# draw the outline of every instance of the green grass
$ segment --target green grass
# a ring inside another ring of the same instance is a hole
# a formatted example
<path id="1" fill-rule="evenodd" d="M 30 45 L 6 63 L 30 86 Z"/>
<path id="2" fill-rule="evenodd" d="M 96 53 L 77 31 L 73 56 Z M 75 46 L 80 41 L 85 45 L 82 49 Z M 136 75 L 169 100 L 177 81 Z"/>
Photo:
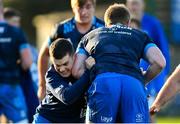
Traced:
<path id="1" fill-rule="evenodd" d="M 158 117 L 157 119 L 157 123 L 179 123 L 180 124 L 180 117 Z"/>

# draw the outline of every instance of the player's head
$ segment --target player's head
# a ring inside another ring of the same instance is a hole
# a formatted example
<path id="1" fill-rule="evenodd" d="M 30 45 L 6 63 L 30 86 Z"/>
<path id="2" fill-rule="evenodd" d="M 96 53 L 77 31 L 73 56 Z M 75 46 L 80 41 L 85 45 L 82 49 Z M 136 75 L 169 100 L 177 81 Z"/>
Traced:
<path id="1" fill-rule="evenodd" d="M 114 5 L 110 5 L 106 11 L 104 16 L 104 20 L 107 27 L 108 26 L 114 24 L 120 23 L 125 25 L 129 25 L 130 18 L 130 14 L 128 9 L 127 8 L 124 4 L 112 4 Z"/>
<path id="2" fill-rule="evenodd" d="M 19 11 L 12 8 L 4 8 L 4 17 L 7 22 L 11 25 L 18 27 L 20 27 L 20 25 L 21 15 Z"/>
<path id="3" fill-rule="evenodd" d="M 142 16 L 144 12 L 144 6 L 145 8 L 144 0 L 126 0 L 126 5 L 130 11 L 133 17 L 134 16 L 136 18 L 141 19 Z"/>
<path id="4" fill-rule="evenodd" d="M 74 60 L 74 49 L 70 41 L 66 39 L 62 38 L 58 38 L 60 39 L 55 40 L 50 46 L 49 52 L 51 60 L 53 64 L 56 71 L 63 77 L 69 77 L 71 74 L 71 72 Z"/>
<path id="5" fill-rule="evenodd" d="M 94 15 L 96 3 L 96 0 L 71 0 L 71 5 L 73 12 L 74 13 L 76 22 L 80 23 L 81 24 L 87 24 L 91 23 Z"/>
<path id="6" fill-rule="evenodd" d="M 130 25 L 130 27 L 137 29 L 140 29 L 141 27 L 141 25 L 140 20 L 139 20 L 135 18 L 131 18 Z"/>

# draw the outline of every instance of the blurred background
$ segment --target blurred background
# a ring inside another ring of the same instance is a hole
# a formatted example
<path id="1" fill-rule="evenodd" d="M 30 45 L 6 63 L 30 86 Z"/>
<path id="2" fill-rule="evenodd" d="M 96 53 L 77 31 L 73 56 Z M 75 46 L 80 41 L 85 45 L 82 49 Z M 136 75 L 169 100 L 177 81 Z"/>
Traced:
<path id="1" fill-rule="evenodd" d="M 45 43 L 47 39 L 53 30 L 54 25 L 58 22 L 68 18 L 72 17 L 73 14 L 71 10 L 70 4 L 70 0 L 4 0 L 4 7 L 12 7 L 18 10 L 22 13 L 22 27 L 26 34 L 30 43 L 39 49 L 44 41 Z M 169 42 L 171 57 L 171 72 L 180 62 L 180 7 L 180 0 L 145 0 L 146 2 L 146 12 L 157 17 L 161 22 L 165 31 L 167 37 Z M 166 105 L 162 112 L 158 115 L 160 119 L 159 120 L 161 122 L 169 122 L 165 119 L 171 119 L 176 122 L 180 123 L 180 119 L 179 121 L 174 119 L 172 119 L 172 117 L 176 118 L 180 118 L 180 96 L 177 95 L 168 105 Z M 94 14 L 102 19 L 106 8 L 111 4 L 115 2 L 119 3 L 120 2 L 125 2 L 122 0 L 97 0 L 96 13 Z"/>

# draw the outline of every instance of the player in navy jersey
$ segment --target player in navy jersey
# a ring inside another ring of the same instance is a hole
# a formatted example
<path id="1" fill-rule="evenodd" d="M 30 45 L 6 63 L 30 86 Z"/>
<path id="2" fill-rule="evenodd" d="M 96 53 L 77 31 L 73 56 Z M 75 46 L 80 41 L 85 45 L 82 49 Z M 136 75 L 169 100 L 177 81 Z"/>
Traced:
<path id="1" fill-rule="evenodd" d="M 146 93 L 145 92 L 144 85 L 156 76 L 165 66 L 165 60 L 160 50 L 145 33 L 135 29 L 128 27 L 130 20 L 130 14 L 127 8 L 122 4 L 114 4 L 106 10 L 104 18 L 106 27 L 99 28 L 87 34 L 80 42 L 78 47 L 74 65 L 72 71 L 74 76 L 79 77 L 84 71 L 84 61 L 88 56 L 92 56 L 95 60 L 95 64 L 92 69 L 95 74 L 95 78 L 93 82 L 88 91 L 88 105 L 86 118 L 87 122 L 99 123 L 100 122 L 108 123 L 119 122 L 133 123 L 140 122 L 149 122 L 149 113 Z M 151 63 L 149 68 L 143 76 L 139 67 L 139 62 L 142 57 Z"/>
<path id="2" fill-rule="evenodd" d="M 24 70 L 28 69 L 31 65 L 32 61 L 29 47 L 27 43 L 27 41 L 23 32 L 18 28 L 12 26 L 8 24 L 4 21 L 2 0 L 0 0 L 0 106 L 1 106 L 0 110 L 0 114 L 3 114 L 2 113 L 7 117 L 10 122 L 17 123 L 27 123 L 26 106 L 22 90 L 20 87 L 20 66 L 19 68 L 20 64 Z"/>
<path id="3" fill-rule="evenodd" d="M 89 80 L 89 74 L 88 70 L 86 71 L 85 72 L 79 80 L 76 80 L 71 74 L 71 70 L 73 65 L 74 59 L 74 49 L 71 43 L 66 39 L 60 38 L 55 41 L 51 44 L 49 52 L 50 54 L 50 58 L 52 62 L 52 64 L 46 74 L 46 96 L 42 101 L 38 108 L 37 109 L 37 113 L 34 117 L 34 123 L 77 123 L 84 122 L 82 112 L 85 103 L 84 94 L 87 90 L 89 85 L 90 85 Z"/>
<path id="4" fill-rule="evenodd" d="M 47 70 L 48 66 L 48 62 L 49 56 L 48 52 L 49 46 L 52 42 L 54 39 L 61 38 L 65 38 L 69 39 L 72 43 L 75 50 L 81 38 L 90 31 L 99 27 L 100 27 L 104 26 L 104 22 L 94 16 L 94 13 L 96 4 L 96 0 L 71 0 L 71 5 L 74 15 L 74 17 L 70 19 L 64 21 L 58 24 L 54 33 L 49 39 L 49 41 L 45 43 L 44 44 L 41 49 L 40 52 L 38 60 L 38 64 L 39 80 L 39 88 L 38 93 L 39 99 L 42 99 L 45 95 L 45 81 L 44 76 Z"/>

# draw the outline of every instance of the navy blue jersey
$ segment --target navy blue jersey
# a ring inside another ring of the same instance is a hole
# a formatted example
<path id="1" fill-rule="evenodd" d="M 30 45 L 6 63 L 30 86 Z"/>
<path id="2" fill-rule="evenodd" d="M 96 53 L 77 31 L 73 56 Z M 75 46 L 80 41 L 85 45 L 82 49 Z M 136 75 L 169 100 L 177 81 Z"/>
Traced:
<path id="1" fill-rule="evenodd" d="M 61 24 L 58 24 L 56 29 L 54 33 L 51 37 L 48 44 L 50 45 L 55 39 L 60 38 L 65 38 L 69 39 L 72 43 L 75 49 L 76 49 L 79 42 L 83 36 L 92 30 L 100 27 L 104 26 L 104 22 L 101 20 L 95 17 L 93 19 L 92 26 L 89 31 L 88 31 L 84 34 L 80 33 L 77 28 L 76 25 L 75 19 L 73 18 L 72 18 L 60 23 Z"/>
<path id="2" fill-rule="evenodd" d="M 42 102 L 39 106 L 38 105 L 37 111 L 40 115 L 44 117 L 48 120 L 55 123 L 56 122 L 57 123 L 64 122 L 62 123 L 68 122 L 66 123 L 78 122 L 82 122 L 82 118 L 80 117 L 81 111 L 83 108 L 85 104 L 84 94 L 90 84 L 89 83 L 89 72 L 87 71 L 84 73 L 80 79 L 76 81 L 73 77 L 64 78 L 57 73 L 59 72 L 56 72 L 53 66 L 51 66 L 46 75 L 46 86 L 47 90 L 45 99 Z"/>
<path id="3" fill-rule="evenodd" d="M 0 25 L 0 83 L 11 83 L 9 84 L 19 83 L 20 77 L 19 65 L 17 64 L 17 60 L 20 59 L 20 54 L 21 50 L 28 47 L 27 41 L 23 32 L 18 28 L 11 26 L 4 22 L 1 22 Z"/>
<path id="4" fill-rule="evenodd" d="M 109 28 L 103 27 L 105 28 L 100 28 L 93 31 L 86 35 L 81 41 L 77 49 L 77 52 L 82 52 L 92 56 L 95 60 L 96 61 L 95 68 L 95 73 L 98 74 L 108 72 L 115 72 L 132 76 L 142 81 L 143 81 L 143 77 L 140 70 L 139 65 L 140 58 L 143 58 L 146 51 L 150 46 L 154 45 L 151 39 L 144 33 L 140 31 L 126 26 L 120 25 L 113 25 L 113 26 Z"/>

